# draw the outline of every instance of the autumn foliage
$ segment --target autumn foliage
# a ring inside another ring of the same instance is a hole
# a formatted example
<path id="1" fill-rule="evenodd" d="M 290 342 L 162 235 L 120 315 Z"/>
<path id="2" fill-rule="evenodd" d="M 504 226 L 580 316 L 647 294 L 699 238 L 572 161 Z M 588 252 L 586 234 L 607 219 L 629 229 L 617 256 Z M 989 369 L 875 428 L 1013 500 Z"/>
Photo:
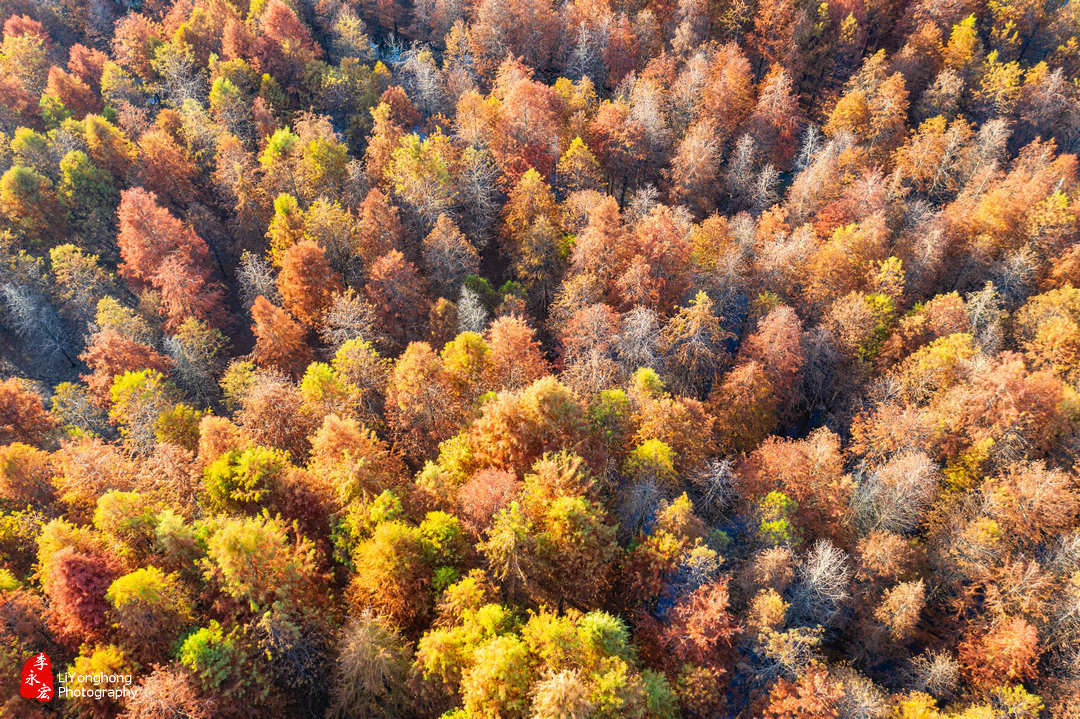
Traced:
<path id="1" fill-rule="evenodd" d="M 350 0 L 11 0 L 0 11 L 0 716 L 88 719 L 1033 719 L 1080 717 L 1080 7 L 1077 0 L 738 1 Z M 62 697 L 40 706 L 18 694 L 22 664 L 46 651 L 57 675 L 131 674 L 135 695 Z"/>

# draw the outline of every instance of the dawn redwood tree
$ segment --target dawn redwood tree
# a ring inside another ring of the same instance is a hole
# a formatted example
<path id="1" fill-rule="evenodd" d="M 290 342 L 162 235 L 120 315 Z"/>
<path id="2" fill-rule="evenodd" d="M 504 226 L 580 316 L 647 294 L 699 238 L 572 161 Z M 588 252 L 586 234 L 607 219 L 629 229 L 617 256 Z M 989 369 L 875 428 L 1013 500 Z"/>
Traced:
<path id="1" fill-rule="evenodd" d="M 673 662 L 690 662 L 709 669 L 714 677 L 725 677 L 730 674 L 734 659 L 734 641 L 739 629 L 736 619 L 730 612 L 727 580 L 721 579 L 697 588 L 668 611 L 657 641 Z"/>
<path id="2" fill-rule="evenodd" d="M 59 631 L 77 641 L 102 637 L 108 628 L 108 604 L 106 594 L 111 583 L 121 572 L 115 559 L 98 554 L 80 552 L 76 547 L 68 546 L 57 550 L 50 559 L 48 572 L 43 576 L 42 584 L 46 595 L 50 601 L 50 614 Z"/>
<path id="3" fill-rule="evenodd" d="M 259 32 L 254 41 L 254 52 L 262 67 L 288 89 L 300 81 L 304 66 L 309 62 L 321 60 L 323 56 L 322 48 L 312 38 L 310 30 L 299 18 L 293 8 L 281 0 L 269 0 L 259 18 Z"/>
<path id="4" fill-rule="evenodd" d="M 562 118 L 564 113 L 565 101 L 554 88 L 527 77 L 520 77 L 505 83 L 505 97 L 495 118 L 492 148 L 493 154 L 507 180 L 512 182 L 528 170 L 533 170 L 548 181 L 552 177 L 561 155 L 564 131 Z M 510 78 L 511 74 L 504 61 L 498 84 L 504 86 L 503 77 Z"/>
<path id="5" fill-rule="evenodd" d="M 1038 674 L 1036 666 L 1042 651 L 1037 630 L 1021 617 L 1006 617 L 985 628 L 973 628 L 959 647 L 960 658 L 965 672 L 975 686 L 986 687 L 1005 681 L 1027 681 Z"/>
<path id="6" fill-rule="evenodd" d="M 197 170 L 194 161 L 180 144 L 165 129 L 153 129 L 143 134 L 138 141 L 138 156 L 136 171 L 139 183 L 145 188 L 168 201 L 172 207 L 182 207 L 196 196 L 195 182 Z"/>
<path id="7" fill-rule="evenodd" d="M 756 104 L 749 118 L 750 131 L 760 149 L 773 163 L 782 168 L 788 167 L 794 157 L 796 136 L 798 125 L 798 98 L 793 89 L 790 74 L 781 66 L 773 66 L 761 83 Z"/>
<path id="8" fill-rule="evenodd" d="M 427 283 L 414 264 L 405 259 L 404 255 L 397 250 L 392 250 L 373 262 L 368 272 L 364 293 L 365 298 L 375 310 L 378 327 L 399 346 L 421 335 L 422 323 L 419 318 L 425 317 L 430 303 Z"/>
<path id="9" fill-rule="evenodd" d="M 312 438 L 312 447 L 308 468 L 333 487 L 340 498 L 346 501 L 359 496 L 369 498 L 377 496 L 382 492 L 400 485 L 404 469 L 398 456 L 372 432 L 353 419 L 342 419 L 331 413 L 325 417 L 320 427 Z"/>
<path id="10" fill-rule="evenodd" d="M 393 366 L 386 388 L 386 401 L 388 421 L 407 456 L 418 458 L 429 455 L 441 441 L 448 439 L 458 428 L 459 418 L 447 398 L 453 396 L 451 378 L 444 368 L 442 360 L 427 343 L 415 342 L 409 344 Z"/>
<path id="11" fill-rule="evenodd" d="M 839 437 L 825 429 L 820 429 L 804 440 L 781 440 L 771 437 L 749 454 L 738 472 L 745 480 L 742 491 L 756 501 L 778 489 L 797 503 L 796 518 L 816 536 L 844 537 L 848 531 L 845 525 L 853 493 L 852 478 L 844 473 L 843 457 Z"/>
<path id="12" fill-rule="evenodd" d="M 539 218 L 544 218 L 553 226 L 559 226 L 559 213 L 556 201 L 549 185 L 541 173 L 531 168 L 524 172 L 508 193 L 508 199 L 503 208 L 500 235 L 503 251 L 512 258 L 519 259 L 525 252 L 524 236 Z"/>
<path id="13" fill-rule="evenodd" d="M 102 101 L 100 95 L 82 78 L 77 75 L 67 72 L 53 65 L 49 70 L 46 88 L 46 94 L 60 103 L 78 119 L 90 113 L 99 112 L 102 108 Z"/>
<path id="14" fill-rule="evenodd" d="M 168 372 L 173 365 L 168 357 L 114 329 L 105 329 L 92 335 L 80 359 L 89 367 L 90 373 L 81 376 L 87 388 L 100 404 L 107 403 L 114 379 L 126 372 L 147 369 Z"/>
<path id="15" fill-rule="evenodd" d="M 252 331 L 256 339 L 254 361 L 261 366 L 276 368 L 288 373 L 299 373 L 306 365 L 310 357 L 310 350 L 305 341 L 306 332 L 286 311 L 270 302 L 261 295 L 256 298 L 251 310 L 253 321 Z"/>
<path id="16" fill-rule="evenodd" d="M 138 289 L 152 287 L 162 292 L 164 301 L 161 310 L 169 326 L 176 327 L 189 315 L 206 320 L 218 319 L 223 298 L 221 287 L 211 279 L 211 267 L 208 246 L 195 232 L 158 204 L 156 194 L 141 188 L 123 191 L 118 211 L 119 233 L 117 240 L 123 261 L 119 273 Z"/>
<path id="17" fill-rule="evenodd" d="M 286 249 L 282 259 L 281 268 L 276 281 L 284 306 L 297 320 L 307 327 L 314 327 L 321 324 L 323 317 L 330 307 L 334 293 L 342 291 L 341 277 L 329 266 L 324 249 L 313 240 L 302 240 Z"/>
<path id="18" fill-rule="evenodd" d="M 423 260 L 426 272 L 432 281 L 435 292 L 444 296 L 452 296 L 455 290 L 465 276 L 479 274 L 480 258 L 475 248 L 447 215 L 443 214 L 438 217 L 432 230 L 423 240 L 422 249 Z"/>
<path id="19" fill-rule="evenodd" d="M 68 71 L 86 83 L 96 92 L 100 91 L 100 84 L 105 64 L 108 60 L 108 56 L 99 49 L 90 48 L 79 43 L 75 43 L 70 47 L 67 66 Z"/>
<path id="20" fill-rule="evenodd" d="M 779 399 L 775 386 L 765 365 L 761 361 L 752 360 L 740 363 L 725 374 L 720 382 L 714 385 L 708 399 L 709 406 L 715 417 L 714 431 L 719 445 L 725 449 L 739 451 L 751 451 L 776 428 L 779 420 Z"/>
<path id="21" fill-rule="evenodd" d="M 39 243 L 54 242 L 64 234 L 64 218 L 58 203 L 53 183 L 35 169 L 17 164 L 8 169 L 0 178 L 0 209 L 10 229 L 24 233 Z"/>
<path id="22" fill-rule="evenodd" d="M 170 255 L 163 260 L 152 281 L 161 296 L 160 310 L 166 321 L 165 325 L 167 330 L 176 330 L 190 318 L 205 322 L 212 326 L 221 326 L 224 321 L 223 299 L 224 292 L 220 284 L 208 280 L 208 271 L 178 255 Z"/>
<path id="23" fill-rule="evenodd" d="M 681 308 L 661 331 L 661 347 L 677 387 L 687 393 L 697 394 L 708 388 L 715 374 L 727 356 L 727 350 L 724 344 L 732 335 L 720 326 L 719 319 L 713 313 L 713 303 L 704 292 L 698 292 L 688 306 Z"/>
<path id="24" fill-rule="evenodd" d="M 607 292 L 614 294 L 614 282 L 629 259 L 627 255 L 629 244 L 623 224 L 618 204 L 614 198 L 606 197 L 589 211 L 587 224 L 576 239 L 570 261 L 571 268 L 575 273 L 590 274 L 603 283 Z"/>
<path id="25" fill-rule="evenodd" d="M 56 499 L 52 479 L 56 470 L 51 458 L 48 454 L 38 449 L 19 442 L 15 442 L 0 448 L 0 494 L 5 504 L 18 508 L 28 506 L 47 507 Z"/>
<path id="26" fill-rule="evenodd" d="M 402 243 L 407 236 L 397 209 L 378 188 L 373 188 L 368 193 L 360 206 L 356 222 L 354 251 L 360 260 L 363 267 L 368 268 L 380 257 L 395 249 L 401 250 L 405 249 Z"/>
<path id="27" fill-rule="evenodd" d="M 741 343 L 737 355 L 737 362 L 758 361 L 768 377 L 774 391 L 781 400 L 789 402 L 795 399 L 807 358 L 804 343 L 802 322 L 794 310 L 786 306 L 781 306 L 772 310 L 759 322 L 757 330 Z"/>
<path id="28" fill-rule="evenodd" d="M 485 334 L 489 352 L 488 372 L 490 385 L 498 391 L 518 389 L 529 384 L 543 376 L 550 373 L 551 369 L 544 357 L 534 329 L 521 317 L 510 315 L 500 317 L 493 321 Z"/>
<path id="29" fill-rule="evenodd" d="M 1080 716 L 1080 484 L 1080 32 L 1080 2 L 700 0 L 478 0 L 53 2 L 10 2 L 0 31 L 0 716 L 44 717 L 50 709 L 15 695 L 27 646 L 50 654 L 56 672 L 132 674 L 136 697 L 73 700 L 70 714 L 96 719 L 254 719 L 261 717 L 504 719 L 976 719 Z"/>
<path id="30" fill-rule="evenodd" d="M 15 377 L 0 381 L 0 443 L 7 444 L 18 442 L 33 445 L 39 445 L 58 424 L 57 419 L 47 411 L 39 395 L 31 391 Z"/>
<path id="31" fill-rule="evenodd" d="M 144 81 L 153 79 L 153 70 L 151 65 L 153 49 L 161 40 L 162 28 L 145 15 L 133 12 L 120 19 L 117 23 L 112 44 L 113 57 L 118 64 Z"/>

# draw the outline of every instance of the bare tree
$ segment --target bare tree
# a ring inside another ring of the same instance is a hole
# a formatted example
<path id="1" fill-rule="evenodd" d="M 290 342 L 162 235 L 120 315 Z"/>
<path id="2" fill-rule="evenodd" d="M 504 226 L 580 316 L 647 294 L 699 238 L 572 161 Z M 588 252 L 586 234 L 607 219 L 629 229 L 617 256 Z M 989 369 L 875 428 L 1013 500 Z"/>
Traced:
<path id="1" fill-rule="evenodd" d="M 237 274 L 241 295 L 246 307 L 251 307 L 257 297 L 261 295 L 274 304 L 281 305 L 281 299 L 276 286 L 274 271 L 269 261 L 250 252 L 245 250 L 242 254 Z"/>
<path id="2" fill-rule="evenodd" d="M 403 59 L 398 65 L 399 72 L 409 96 L 424 116 L 429 116 L 442 112 L 452 112 L 453 106 L 448 100 L 444 87 L 443 79 L 429 48 L 414 44 L 405 54 Z"/>
<path id="3" fill-rule="evenodd" d="M 947 653 L 929 650 L 911 659 L 906 672 L 908 686 L 911 690 L 924 692 L 940 700 L 948 699 L 953 695 L 959 685 L 960 677 L 960 666 L 956 659 Z"/>
<path id="4" fill-rule="evenodd" d="M 197 69 L 194 55 L 190 47 L 183 43 L 165 43 L 157 49 L 153 62 L 154 69 L 161 78 L 161 87 L 167 101 L 173 108 L 180 108 L 189 100 L 204 101 L 206 97 L 206 79 L 201 70 Z"/>
<path id="5" fill-rule="evenodd" d="M 666 160 L 670 148 L 674 141 L 674 135 L 667 122 L 665 110 L 666 94 L 661 86 L 654 82 L 635 82 L 629 98 L 632 119 L 641 125 L 645 132 L 653 161 L 659 164 Z M 632 172 L 627 167 L 624 172 Z"/>
<path id="6" fill-rule="evenodd" d="M 83 384 L 71 382 L 61 382 L 55 389 L 52 396 L 50 410 L 54 416 L 58 417 L 65 426 L 108 437 L 110 432 L 107 416 L 103 408 L 96 405 Z"/>
<path id="7" fill-rule="evenodd" d="M 922 118 L 928 118 L 941 115 L 949 119 L 955 117 L 959 109 L 959 102 L 964 89 L 964 79 L 954 70 L 950 68 L 945 68 L 935 78 L 933 82 L 923 93 L 917 106 L 918 116 Z"/>
<path id="8" fill-rule="evenodd" d="M 655 479 L 644 479 L 627 486 L 621 493 L 618 508 L 618 514 L 620 521 L 620 532 L 624 541 L 630 541 L 639 535 L 653 518 L 657 510 L 666 497 L 663 489 Z"/>
<path id="9" fill-rule="evenodd" d="M 717 552 L 706 549 L 703 551 L 697 551 L 688 553 L 681 557 L 676 571 L 669 581 L 665 591 L 672 597 L 683 597 L 691 594 L 699 588 L 715 580 L 719 574 L 722 560 Z"/>
<path id="10" fill-rule="evenodd" d="M 999 293 L 993 282 L 987 282 L 981 290 L 965 295 L 965 306 L 969 319 L 969 331 L 983 350 L 989 353 L 995 352 L 1000 348 L 1003 338 L 1002 324 L 1005 317 L 1004 307 Z"/>
<path id="11" fill-rule="evenodd" d="M 834 624 L 838 619 L 849 597 L 848 583 L 851 573 L 846 554 L 827 540 L 818 540 L 810 549 L 799 566 L 797 583 L 792 591 L 791 616 L 799 619 L 824 625 Z"/>
<path id="12" fill-rule="evenodd" d="M 733 463 L 730 458 L 708 460 L 703 470 L 694 478 L 694 483 L 697 487 L 700 500 L 696 505 L 700 506 L 705 516 L 711 518 L 716 518 L 735 504 L 739 497 L 737 486 L 739 479 L 735 473 Z"/>
<path id="13" fill-rule="evenodd" d="M 166 352 L 173 361 L 174 373 L 179 385 L 203 405 L 215 402 L 220 396 L 218 377 L 224 365 L 224 351 L 228 340 L 218 331 L 204 326 L 196 328 L 185 325 L 177 335 L 165 338 L 163 345 Z"/>
<path id="14" fill-rule="evenodd" d="M 1014 309 L 1024 302 L 1034 291 L 1042 263 L 1028 244 L 1008 254 L 993 266 L 990 271 L 990 277 L 998 291 L 1006 307 Z"/>
<path id="15" fill-rule="evenodd" d="M 715 205 L 718 189 L 717 176 L 720 168 L 721 150 L 715 122 L 707 118 L 693 123 L 679 143 L 668 174 L 671 186 L 670 196 L 672 201 L 685 203 L 701 216 L 706 215 Z"/>
<path id="16" fill-rule="evenodd" d="M 624 224 L 632 226 L 651 213 L 653 207 L 658 204 L 659 190 L 653 185 L 649 184 L 636 190 L 631 197 L 630 201 L 623 213 Z"/>
<path id="17" fill-rule="evenodd" d="M 796 172 L 800 172 L 809 166 L 814 160 L 818 153 L 822 148 L 822 133 L 816 125 L 810 123 L 804 132 L 800 149 L 796 159 L 794 167 Z"/>
<path id="18" fill-rule="evenodd" d="M 773 206 L 778 200 L 779 172 L 773 164 L 767 164 L 758 174 L 753 186 L 750 204 L 756 215 Z"/>
<path id="19" fill-rule="evenodd" d="M 1011 133 L 1009 122 L 1004 118 L 994 118 L 981 125 L 969 151 L 966 172 L 963 178 L 965 182 L 993 168 L 1000 166 L 1006 156 L 1007 146 Z"/>
<path id="20" fill-rule="evenodd" d="M 663 366 L 663 359 L 659 353 L 660 329 L 660 319 L 656 312 L 649 308 L 638 306 L 623 315 L 617 346 L 618 362 L 628 375 L 640 368 L 647 368 L 658 370 Z"/>
<path id="21" fill-rule="evenodd" d="M 603 58 L 602 51 L 607 41 L 606 32 L 598 32 L 585 23 L 581 23 L 578 27 L 572 49 L 567 59 L 565 68 L 570 78 L 578 80 L 588 77 L 595 83 L 603 79 Z"/>
<path id="22" fill-rule="evenodd" d="M 204 103 L 205 99 L 187 98 L 180 108 L 182 123 L 182 134 L 191 153 L 201 157 L 212 157 L 216 154 L 217 142 L 222 131 L 218 124 L 214 122 Z"/>
<path id="23" fill-rule="evenodd" d="M 757 161 L 757 150 L 754 138 L 748 134 L 743 134 L 738 139 L 727 164 L 727 172 L 725 181 L 729 194 L 740 204 L 751 204 L 754 190 L 755 168 Z"/>
<path id="24" fill-rule="evenodd" d="M 4 320 L 16 334 L 22 338 L 37 361 L 54 371 L 64 368 L 73 369 L 79 366 L 77 358 L 78 350 L 67 326 L 55 308 L 39 293 L 31 288 L 8 282 L 0 286 L 0 298 L 4 313 Z"/>
<path id="25" fill-rule="evenodd" d="M 890 713 L 890 703 L 888 694 L 867 677 L 854 669 L 843 667 L 838 672 L 838 677 L 842 682 L 844 692 L 838 703 L 839 719 L 885 719 Z"/>
<path id="26" fill-rule="evenodd" d="M 796 627 L 785 631 L 767 630 L 760 635 L 753 654 L 757 667 L 751 680 L 754 685 L 766 686 L 777 678 L 782 676 L 790 680 L 794 680 L 803 675 L 809 666 L 821 661 L 820 647 L 823 633 L 821 628 Z"/>
<path id="27" fill-rule="evenodd" d="M 369 302 L 364 299 L 354 290 L 350 289 L 343 293 L 335 294 L 330 308 L 323 319 L 323 326 L 320 332 L 322 339 L 333 348 L 337 348 L 349 341 L 355 339 L 373 341 L 377 338 L 375 310 Z"/>
<path id="28" fill-rule="evenodd" d="M 906 451 L 892 458 L 885 464 L 873 470 L 857 487 L 852 501 L 856 524 L 862 532 L 883 531 L 900 534 L 912 532 L 922 519 L 932 500 L 940 477 L 937 465 L 922 451 Z"/>
<path id="29" fill-rule="evenodd" d="M 678 4 L 678 17 L 680 22 L 675 32 L 672 42 L 673 48 L 677 54 L 684 55 L 701 46 L 712 31 L 712 23 L 706 2 L 699 0 L 681 0 Z"/>
<path id="30" fill-rule="evenodd" d="M 477 249 L 483 249 L 489 242 L 500 207 L 496 181 L 498 171 L 490 154 L 485 150 L 470 148 L 463 153 L 457 178 L 457 184 L 459 204 L 457 215 L 461 229 Z"/>
<path id="31" fill-rule="evenodd" d="M 453 221 L 447 215 L 439 215 L 434 227 L 422 243 L 422 255 L 425 269 L 437 294 L 442 296 L 451 297 L 452 290 L 468 275 L 479 273 L 480 256 Z"/>
<path id="32" fill-rule="evenodd" d="M 467 287 L 462 287 L 458 302 L 458 332 L 472 332 L 481 333 L 486 329 L 489 318 L 489 314 L 478 294 Z"/>
<path id="33" fill-rule="evenodd" d="M 269 662 L 269 667 L 278 683 L 304 697 L 310 712 L 319 701 L 319 694 L 328 664 L 330 644 L 329 639 L 323 632 L 313 631 L 308 627 L 303 628 L 291 617 L 278 609 L 263 615 L 253 629 L 252 636 L 257 646 Z"/>

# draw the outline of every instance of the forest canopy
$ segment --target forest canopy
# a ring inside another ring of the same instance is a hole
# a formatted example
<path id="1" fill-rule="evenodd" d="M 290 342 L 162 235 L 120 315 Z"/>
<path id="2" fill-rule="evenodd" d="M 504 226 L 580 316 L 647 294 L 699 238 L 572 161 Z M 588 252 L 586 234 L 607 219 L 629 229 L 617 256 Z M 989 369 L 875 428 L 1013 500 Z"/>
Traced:
<path id="1" fill-rule="evenodd" d="M 87 719 L 1023 719 L 1080 717 L 1080 0 L 0 0 L 0 716 Z M 56 676 L 130 675 L 130 694 L 60 696 L 45 704 L 20 694 L 24 664 L 43 652 Z"/>

